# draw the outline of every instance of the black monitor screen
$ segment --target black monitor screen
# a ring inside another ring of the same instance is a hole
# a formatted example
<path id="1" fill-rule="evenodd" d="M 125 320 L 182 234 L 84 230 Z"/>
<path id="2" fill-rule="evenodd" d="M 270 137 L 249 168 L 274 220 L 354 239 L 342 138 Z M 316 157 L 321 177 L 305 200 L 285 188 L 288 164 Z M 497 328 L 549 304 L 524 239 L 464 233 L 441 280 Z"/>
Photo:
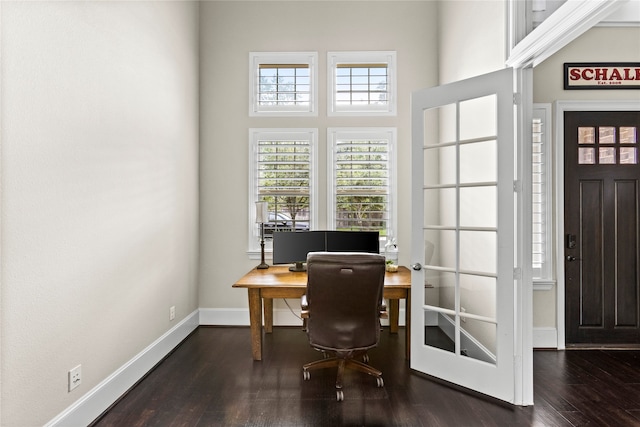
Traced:
<path id="1" fill-rule="evenodd" d="M 322 231 L 307 231 L 305 232 L 273 232 L 273 264 L 282 264 L 297 263 L 296 270 L 301 268 L 302 263 L 306 262 L 308 252 L 325 251 L 326 246 L 325 241 L 326 232 Z"/>
<path id="2" fill-rule="evenodd" d="M 327 245 L 326 250 L 329 252 L 358 252 L 379 253 L 379 233 L 376 231 L 327 231 Z"/>
<path id="3" fill-rule="evenodd" d="M 273 232 L 273 264 L 296 264 L 289 269 L 292 271 L 305 271 L 304 265 L 308 252 L 356 252 L 379 253 L 379 233 L 368 231 L 309 231 L 305 232 Z"/>

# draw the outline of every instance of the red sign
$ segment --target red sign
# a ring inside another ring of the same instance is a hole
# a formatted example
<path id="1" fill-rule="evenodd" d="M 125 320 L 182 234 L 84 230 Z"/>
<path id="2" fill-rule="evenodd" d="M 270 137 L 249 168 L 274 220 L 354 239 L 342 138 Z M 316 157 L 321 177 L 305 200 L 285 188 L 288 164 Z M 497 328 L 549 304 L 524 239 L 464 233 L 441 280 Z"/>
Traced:
<path id="1" fill-rule="evenodd" d="M 640 89 L 640 63 L 564 63 L 564 90 L 587 89 Z"/>

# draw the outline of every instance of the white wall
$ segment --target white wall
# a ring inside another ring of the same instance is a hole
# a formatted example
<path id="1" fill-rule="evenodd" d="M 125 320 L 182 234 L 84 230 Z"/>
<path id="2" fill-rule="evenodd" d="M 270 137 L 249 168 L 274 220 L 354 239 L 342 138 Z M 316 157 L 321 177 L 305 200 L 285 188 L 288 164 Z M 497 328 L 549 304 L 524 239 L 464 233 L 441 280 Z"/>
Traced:
<path id="1" fill-rule="evenodd" d="M 439 3 L 439 58 L 439 84 L 454 82 L 505 68 L 506 36 L 506 1 L 487 1 L 444 1 Z M 467 312 L 494 318 L 496 310 L 496 295 L 495 282 L 481 278 L 475 278 L 461 284 L 460 304 Z M 465 243 L 465 252 L 461 254 L 463 262 L 484 267 L 476 270 L 484 270 L 486 266 L 497 265 L 494 252 L 486 248 L 497 248 L 497 243 L 489 233 L 476 233 L 474 240 Z M 472 218 L 483 226 L 491 225 L 492 219 L 497 217 L 495 195 L 488 198 L 476 191 L 476 197 L 461 206 L 463 217 Z M 473 156 L 466 156 L 471 162 L 462 162 L 459 169 L 475 176 L 486 176 L 486 170 L 493 170 L 487 165 L 496 165 L 497 153 L 493 150 L 475 150 Z M 495 109 L 488 100 L 472 101 L 466 116 L 477 120 L 469 131 L 473 136 L 492 134 L 484 129 L 482 117 Z M 490 350 L 495 352 L 496 332 L 494 326 L 472 321 L 463 325 L 465 330 Z M 454 266 L 455 243 L 452 239 L 454 233 L 442 233 L 439 246 L 434 253 L 444 265 Z M 439 306 L 454 308 L 453 284 L 442 279 Z M 440 197 L 440 214 L 442 218 L 454 218 L 452 210 L 456 206 L 451 194 L 443 193 Z M 455 153 L 444 150 L 439 159 L 442 176 L 455 173 L 455 168 L 448 167 L 455 162 Z M 451 127 L 444 124 L 456 122 L 445 114 L 440 119 L 440 130 L 444 135 Z M 455 138 L 450 131 L 449 136 L 440 136 L 449 142 Z M 484 218 L 478 217 L 478 212 L 485 212 Z"/>
<path id="2" fill-rule="evenodd" d="M 438 60 L 440 85 L 480 75 L 505 68 L 506 52 L 506 1 L 500 0 L 459 0 L 453 1 L 445 0 L 439 2 L 438 14 L 439 30 L 439 55 Z"/>
<path id="3" fill-rule="evenodd" d="M 322 165 L 326 156 L 326 128 L 343 126 L 386 126 L 398 128 L 398 211 L 400 263 L 409 264 L 410 230 L 410 95 L 412 91 L 437 84 L 436 37 L 436 3 L 411 1 L 337 2 L 244 1 L 240 2 L 205 2 L 201 6 L 201 49 L 202 94 L 201 115 L 201 184 L 200 307 L 220 313 L 212 322 L 233 321 L 231 313 L 244 313 L 248 323 L 246 290 L 230 288 L 233 283 L 260 261 L 247 257 L 248 194 L 248 129 L 254 127 L 319 127 L 319 153 Z M 353 118 L 326 117 L 326 54 L 335 50 L 396 50 L 398 74 L 398 117 Z M 315 118 L 261 118 L 248 116 L 248 60 L 250 51 L 317 51 L 319 55 L 319 115 Z M 321 168 L 319 201 L 326 200 L 326 176 Z M 321 207 L 320 227 L 326 226 L 326 209 Z"/>
<path id="4" fill-rule="evenodd" d="M 640 27 L 596 27 L 591 29 L 539 65 L 534 68 L 534 103 L 549 103 L 559 100 L 640 100 L 640 94 L 638 90 L 572 90 L 564 91 L 563 86 L 563 63 L 568 62 L 640 62 Z"/>
<path id="5" fill-rule="evenodd" d="M 1 6 L 2 48 L 1 103 L 2 139 L 1 183 L 2 187 L 1 267 L 2 271 L 1 426 L 34 426 L 46 423 L 197 308 L 198 138 L 198 3 L 184 2 L 3 2 Z M 72 392 L 67 392 L 67 371 L 82 363 L 82 384 Z M 169 322 L 169 306 L 176 305 L 177 320 Z"/>
<path id="6" fill-rule="evenodd" d="M 594 27 L 555 54 L 534 68 L 534 103 L 552 103 L 556 101 L 572 101 L 587 100 L 592 101 L 617 100 L 640 100 L 639 90 L 563 90 L 563 63 L 568 62 L 640 62 L 640 27 Z M 556 328 L 556 307 L 557 291 L 555 287 L 549 291 L 534 291 L 534 327 L 543 328 Z M 561 218 L 554 218 L 554 223 L 564 220 Z M 559 280 L 564 280 L 563 276 L 555 278 Z M 555 177 L 557 181 L 563 177 Z"/>

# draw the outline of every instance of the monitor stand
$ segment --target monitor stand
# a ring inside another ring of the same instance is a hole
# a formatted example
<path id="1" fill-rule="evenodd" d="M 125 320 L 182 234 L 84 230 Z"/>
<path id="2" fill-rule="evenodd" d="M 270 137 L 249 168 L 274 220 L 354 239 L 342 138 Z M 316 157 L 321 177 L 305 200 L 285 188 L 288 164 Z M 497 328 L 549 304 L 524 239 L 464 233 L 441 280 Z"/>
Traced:
<path id="1" fill-rule="evenodd" d="M 296 272 L 305 272 L 306 270 L 306 264 L 305 266 L 304 262 L 296 262 L 295 265 L 289 267 L 289 271 Z"/>

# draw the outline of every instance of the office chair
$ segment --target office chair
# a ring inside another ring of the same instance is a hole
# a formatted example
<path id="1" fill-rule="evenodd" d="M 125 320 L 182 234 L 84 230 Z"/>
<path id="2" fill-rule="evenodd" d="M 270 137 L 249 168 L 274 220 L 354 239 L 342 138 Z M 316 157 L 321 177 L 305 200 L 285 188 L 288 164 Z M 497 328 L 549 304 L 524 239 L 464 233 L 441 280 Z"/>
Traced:
<path id="1" fill-rule="evenodd" d="M 302 313 L 310 345 L 324 354 L 324 359 L 305 364 L 303 368 L 303 379 L 309 380 L 311 370 L 337 366 L 336 395 L 338 401 L 344 401 L 343 386 L 343 375 L 345 367 L 366 373 L 376 378 L 377 387 L 383 387 L 382 372 L 354 358 L 362 356 L 368 362 L 367 350 L 377 346 L 380 338 L 380 317 L 386 317 L 386 308 L 383 298 L 385 267 L 385 259 L 383 255 L 364 253 L 351 253 L 313 252 L 307 256 L 307 290 L 301 301 Z"/>

